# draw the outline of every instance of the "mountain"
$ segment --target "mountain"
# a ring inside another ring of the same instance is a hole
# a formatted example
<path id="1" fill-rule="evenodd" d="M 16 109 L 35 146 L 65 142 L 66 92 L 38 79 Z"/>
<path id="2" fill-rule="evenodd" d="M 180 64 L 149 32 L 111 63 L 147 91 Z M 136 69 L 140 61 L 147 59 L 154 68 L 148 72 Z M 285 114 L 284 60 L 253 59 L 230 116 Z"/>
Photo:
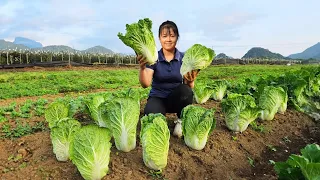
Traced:
<path id="1" fill-rule="evenodd" d="M 89 53 L 109 53 L 113 54 L 114 53 L 113 51 L 102 46 L 96 46 L 92 47 L 82 51 L 82 52 Z"/>
<path id="2" fill-rule="evenodd" d="M 26 46 L 30 48 L 42 48 L 43 46 L 42 44 L 33 40 L 27 38 L 21 37 L 16 37 L 13 43 L 16 44 L 20 44 Z"/>
<path id="3" fill-rule="evenodd" d="M 114 52 L 111 50 L 102 46 L 96 46 L 89 48 L 85 50 L 77 50 L 65 45 L 56 45 L 44 46 L 40 43 L 33 40 L 21 37 L 16 37 L 14 41 L 14 42 L 7 41 L 3 40 L 0 40 L 0 50 L 7 50 L 12 49 L 19 50 L 40 51 L 55 52 L 53 53 L 62 52 L 69 52 L 88 53 L 109 53 L 113 54 Z"/>
<path id="4" fill-rule="evenodd" d="M 18 44 L 15 44 L 11 42 L 3 40 L 0 40 L 0 50 L 2 49 L 7 50 L 12 49 L 16 49 L 20 50 L 18 49 L 24 49 L 22 50 L 27 49 L 31 49 L 26 46 Z"/>
<path id="5" fill-rule="evenodd" d="M 304 52 L 289 55 L 288 57 L 294 59 L 308 59 L 312 58 L 315 59 L 320 60 L 320 42 L 318 42 L 318 43 L 310 47 L 303 51 Z"/>
<path id="6" fill-rule="evenodd" d="M 283 59 L 287 59 L 287 58 L 278 53 L 274 53 L 270 51 L 267 49 L 266 49 L 259 47 L 253 47 L 255 48 L 251 48 L 242 58 L 270 58 Z"/>
<path id="7" fill-rule="evenodd" d="M 214 59 L 234 59 L 232 57 L 228 56 L 227 55 L 223 53 L 219 53 Z"/>

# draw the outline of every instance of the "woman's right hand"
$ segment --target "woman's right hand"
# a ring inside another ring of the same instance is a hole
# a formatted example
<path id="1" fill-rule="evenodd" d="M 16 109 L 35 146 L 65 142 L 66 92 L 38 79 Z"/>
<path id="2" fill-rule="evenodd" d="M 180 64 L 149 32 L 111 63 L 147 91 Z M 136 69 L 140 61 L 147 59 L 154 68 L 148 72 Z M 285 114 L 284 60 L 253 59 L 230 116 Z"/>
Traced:
<path id="1" fill-rule="evenodd" d="M 142 70 L 146 68 L 146 63 L 147 65 L 146 58 L 145 57 L 141 55 L 137 55 L 137 60 L 139 63 L 140 69 Z"/>
<path id="2" fill-rule="evenodd" d="M 138 55 L 137 53 L 137 60 L 139 63 L 140 68 L 139 73 L 139 79 L 140 83 L 144 89 L 145 88 L 146 88 L 150 86 L 152 82 L 153 72 L 153 70 L 148 68 L 146 68 L 146 64 L 147 64 L 146 58 L 141 55 Z"/>

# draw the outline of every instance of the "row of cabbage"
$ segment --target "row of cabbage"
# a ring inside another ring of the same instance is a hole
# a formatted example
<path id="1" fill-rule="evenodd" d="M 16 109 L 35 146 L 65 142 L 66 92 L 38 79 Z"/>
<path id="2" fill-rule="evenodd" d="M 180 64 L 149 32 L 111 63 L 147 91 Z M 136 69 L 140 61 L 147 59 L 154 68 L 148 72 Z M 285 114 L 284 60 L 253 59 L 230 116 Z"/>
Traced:
<path id="1" fill-rule="evenodd" d="M 304 67 L 299 70 L 285 73 L 279 76 L 273 76 L 271 75 L 266 77 L 260 76 L 254 76 L 233 82 L 225 80 L 208 80 L 208 79 L 196 81 L 194 93 L 196 103 L 201 104 L 205 103 L 210 99 L 217 101 L 221 101 L 222 110 L 224 114 L 226 125 L 231 131 L 242 132 L 246 130 L 249 124 L 259 119 L 262 120 L 273 120 L 276 113 L 284 114 L 289 106 L 299 111 L 307 114 L 317 121 L 320 119 L 320 67 Z"/>
<path id="2" fill-rule="evenodd" d="M 129 152 L 133 150 L 137 147 L 137 142 L 139 142 L 143 150 L 142 156 L 145 165 L 149 168 L 160 172 L 166 167 L 168 158 L 170 134 L 166 117 L 160 113 L 156 114 L 151 114 L 140 117 L 140 101 L 143 97 L 138 90 L 130 89 L 125 93 L 111 94 L 97 94 L 89 97 L 84 97 L 81 103 L 76 108 L 68 101 L 62 101 L 58 100 L 50 104 L 45 111 L 45 118 L 48 123 L 50 130 L 50 135 L 53 147 L 53 151 L 58 161 L 71 161 L 77 168 L 84 179 L 102 179 L 109 171 L 109 164 L 112 144 L 115 144 L 116 149 L 123 152 Z M 208 137 L 215 127 L 216 123 L 214 116 L 215 109 L 208 109 L 195 105 L 189 105 L 183 109 L 181 118 L 182 122 L 182 131 L 185 143 L 188 147 L 199 151 L 205 147 Z M 89 115 L 88 119 L 84 121 L 75 114 L 80 113 Z M 139 120 L 140 122 L 140 132 L 137 133 Z"/>

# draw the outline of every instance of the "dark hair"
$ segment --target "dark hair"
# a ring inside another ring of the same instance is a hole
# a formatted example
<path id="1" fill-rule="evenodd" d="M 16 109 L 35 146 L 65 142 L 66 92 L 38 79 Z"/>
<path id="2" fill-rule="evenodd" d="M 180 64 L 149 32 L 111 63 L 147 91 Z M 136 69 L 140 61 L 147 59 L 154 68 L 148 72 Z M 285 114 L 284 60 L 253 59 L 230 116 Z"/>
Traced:
<path id="1" fill-rule="evenodd" d="M 160 35 L 163 29 L 167 29 L 169 32 L 171 28 L 177 37 L 178 40 L 179 36 L 179 33 L 177 25 L 172 21 L 166 20 L 168 21 L 163 22 L 160 26 L 159 28 L 159 32 L 158 36 L 160 37 Z"/>

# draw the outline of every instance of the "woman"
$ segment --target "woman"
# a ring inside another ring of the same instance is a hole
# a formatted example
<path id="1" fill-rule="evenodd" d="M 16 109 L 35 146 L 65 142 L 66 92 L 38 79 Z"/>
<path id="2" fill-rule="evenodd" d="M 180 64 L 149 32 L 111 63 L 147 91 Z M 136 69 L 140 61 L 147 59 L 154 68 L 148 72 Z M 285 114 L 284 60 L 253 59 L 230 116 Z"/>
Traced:
<path id="1" fill-rule="evenodd" d="M 161 113 L 164 115 L 167 113 L 177 113 L 178 119 L 175 123 L 177 123 L 173 134 L 180 137 L 181 131 L 181 121 L 180 119 L 181 111 L 186 105 L 192 104 L 193 98 L 193 93 L 192 89 L 194 86 L 194 81 L 199 71 L 193 71 L 181 77 L 180 70 L 184 54 L 177 49 L 176 46 L 179 36 L 179 32 L 175 23 L 171 21 L 164 21 L 159 28 L 159 38 L 162 48 L 158 52 L 158 61 L 153 65 L 147 65 L 144 57 L 140 55 L 136 56 L 140 66 L 139 78 L 140 84 L 145 88 L 152 86 L 144 111 L 145 115 L 152 113 Z"/>

